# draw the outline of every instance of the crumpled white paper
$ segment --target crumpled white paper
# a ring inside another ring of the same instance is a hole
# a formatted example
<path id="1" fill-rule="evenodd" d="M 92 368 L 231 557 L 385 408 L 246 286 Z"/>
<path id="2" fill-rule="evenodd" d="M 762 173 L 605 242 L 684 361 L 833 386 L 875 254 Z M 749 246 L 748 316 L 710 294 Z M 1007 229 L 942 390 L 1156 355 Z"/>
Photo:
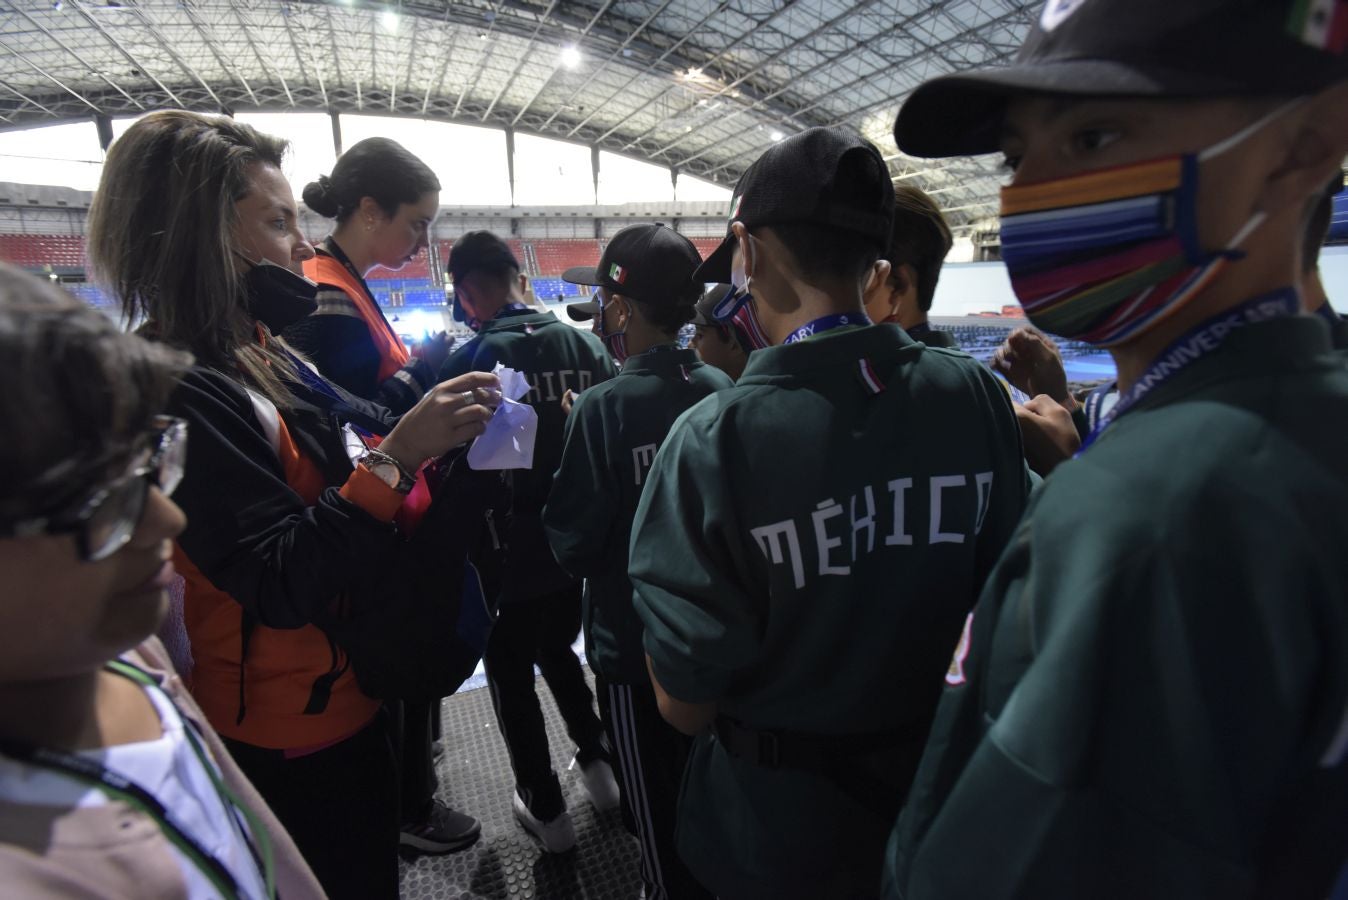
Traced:
<path id="1" fill-rule="evenodd" d="M 498 363 L 493 372 L 500 378 L 502 401 L 489 421 L 484 432 L 475 439 L 467 454 L 467 461 L 471 468 L 479 470 L 528 469 L 532 468 L 537 426 L 537 414 L 529 404 L 518 402 L 531 388 L 524 374 Z"/>

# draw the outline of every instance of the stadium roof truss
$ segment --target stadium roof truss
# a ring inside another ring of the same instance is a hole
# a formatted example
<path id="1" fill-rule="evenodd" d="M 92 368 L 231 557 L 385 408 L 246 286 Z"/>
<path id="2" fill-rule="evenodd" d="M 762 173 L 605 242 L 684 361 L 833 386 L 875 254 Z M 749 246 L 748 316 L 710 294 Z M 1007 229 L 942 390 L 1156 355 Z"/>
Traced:
<path id="1" fill-rule="evenodd" d="M 858 129 L 881 148 L 895 176 L 930 191 L 959 228 L 993 215 L 1001 175 L 993 159 L 914 160 L 897 153 L 890 132 L 898 104 L 917 84 L 934 75 L 1009 60 L 1028 29 L 1037 3 L 1011 0 L 485 0 L 467 3 L 276 0 L 10 0 L 0 5 L 0 129 L 97 116 L 125 116 L 167 106 L 203 110 L 309 110 L 392 114 L 507 128 L 574 141 L 673 167 L 678 171 L 730 185 L 758 154 L 780 137 L 814 125 L 843 124 Z M 581 55 L 568 66 L 562 50 L 572 47 Z"/>

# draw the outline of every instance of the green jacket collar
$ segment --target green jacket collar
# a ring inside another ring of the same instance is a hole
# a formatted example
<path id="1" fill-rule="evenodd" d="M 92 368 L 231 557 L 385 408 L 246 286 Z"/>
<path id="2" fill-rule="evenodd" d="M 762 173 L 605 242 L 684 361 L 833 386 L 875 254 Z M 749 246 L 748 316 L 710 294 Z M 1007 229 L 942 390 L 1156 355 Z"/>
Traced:
<path id="1" fill-rule="evenodd" d="M 749 357 L 745 370 L 737 385 L 766 383 L 803 374 L 814 369 L 829 368 L 842 364 L 851 364 L 863 358 L 889 357 L 901 352 L 920 352 L 924 349 L 895 324 L 878 324 L 856 329 L 840 329 L 835 332 L 821 334 L 809 340 L 755 350 Z"/>
<path id="2" fill-rule="evenodd" d="M 527 310 L 518 310 L 502 309 L 494 317 L 483 324 L 478 334 L 511 330 L 515 330 L 524 325 L 537 326 L 556 324 L 562 324 L 552 312 L 537 312 L 531 309 Z"/>
<path id="3" fill-rule="evenodd" d="M 657 374 L 670 372 L 681 366 L 701 365 L 701 361 L 696 352 L 690 349 L 654 349 L 628 358 L 621 367 L 620 375 L 651 373 Z"/>
<path id="4" fill-rule="evenodd" d="M 1216 383 L 1240 378 L 1254 378 L 1319 365 L 1318 360 L 1332 349 L 1330 332 L 1325 323 L 1311 316 L 1299 315 L 1245 326 L 1230 333 L 1218 349 L 1193 363 L 1138 402 L 1136 409 L 1154 408 Z"/>

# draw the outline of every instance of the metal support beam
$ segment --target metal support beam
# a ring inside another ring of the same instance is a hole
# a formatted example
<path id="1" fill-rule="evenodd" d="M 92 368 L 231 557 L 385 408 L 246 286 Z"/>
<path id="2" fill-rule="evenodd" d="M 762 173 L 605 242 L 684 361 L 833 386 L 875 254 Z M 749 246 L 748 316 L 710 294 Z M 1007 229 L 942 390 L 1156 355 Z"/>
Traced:
<path id="1" fill-rule="evenodd" d="M 341 129 L 340 117 L 339 113 L 333 111 L 329 113 L 333 145 L 335 156 L 340 157 L 343 152 L 343 143 Z"/>
<path id="2" fill-rule="evenodd" d="M 665 0 L 662 4 L 653 10 L 647 18 L 628 34 L 621 44 L 610 54 L 608 58 L 593 69 L 590 74 L 549 116 L 543 123 L 541 127 L 545 128 L 553 122 L 561 110 L 571 104 L 595 79 L 601 71 L 626 51 L 637 35 L 646 30 L 650 23 L 667 9 L 674 0 Z"/>
<path id="3" fill-rule="evenodd" d="M 859 4 L 843 8 L 839 14 L 819 25 L 803 37 L 788 44 L 762 59 L 752 68 L 731 82 L 723 86 L 712 96 L 704 99 L 708 102 L 732 92 L 741 85 L 789 52 L 799 49 L 802 44 L 806 44 L 822 33 L 836 26 L 843 21 L 858 14 L 874 4 L 878 0 L 863 0 Z M 657 153 L 661 154 L 665 153 L 689 137 L 686 133 L 659 149 Z M 761 98 L 749 106 L 752 110 L 764 103 L 767 98 Z M 854 54 L 859 47 L 850 47 L 843 53 Z M 773 97 L 785 91 L 784 87 L 768 96 Z M 694 107 L 685 107 L 684 114 L 690 111 Z M 840 54 L 829 61 L 839 59 Z M 741 115 L 743 110 L 736 113 Z"/>
<path id="4" fill-rule="evenodd" d="M 262 53 L 254 37 L 255 28 L 249 20 L 244 17 L 241 7 L 237 4 L 228 4 L 230 8 L 239 22 L 248 45 L 263 72 L 273 76 L 280 84 L 287 97 L 290 106 L 295 106 L 294 98 L 284 76 L 272 66 L 268 62 Z"/>
<path id="5" fill-rule="evenodd" d="M 591 145 L 591 160 L 592 176 L 594 195 L 594 201 L 597 206 L 599 202 L 600 157 L 600 148 L 596 145 Z"/>
<path id="6" fill-rule="evenodd" d="M 23 53 L 11 47 L 0 39 L 0 47 L 26 64 L 34 71 L 77 99 L 97 112 L 98 108 L 81 94 L 32 61 Z"/>
<path id="7" fill-rule="evenodd" d="M 549 4 L 537 22 L 533 32 L 529 38 L 527 44 L 510 76 L 504 81 L 494 97 L 481 116 L 482 122 L 486 120 L 504 94 L 511 87 L 521 71 L 530 61 L 530 53 L 549 16 L 558 5 L 558 0 L 549 0 Z M 554 70 L 548 74 L 549 80 L 559 63 L 554 63 Z M 511 125 L 518 121 L 518 116 Z"/>
<path id="8" fill-rule="evenodd" d="M 515 129 L 506 127 L 505 132 L 508 172 L 511 206 L 515 205 L 516 188 L 515 179 Z"/>
<path id="9" fill-rule="evenodd" d="M 190 78 L 196 81 L 212 98 L 220 109 L 225 109 L 225 105 L 207 82 L 198 74 L 194 68 L 175 51 L 159 30 L 156 24 L 149 16 L 143 7 L 138 5 L 134 7 L 135 13 L 172 61 Z"/>
<path id="10" fill-rule="evenodd" d="M 484 42 L 479 52 L 474 76 L 471 82 L 466 81 L 457 98 L 451 117 L 458 118 L 465 98 L 471 90 L 475 90 L 485 68 L 483 64 L 483 59 L 491 49 L 494 43 L 496 26 L 500 18 L 500 14 L 507 0 L 498 0 L 495 6 L 484 15 L 484 19 L 488 24 L 483 34 Z"/>
<path id="11" fill-rule="evenodd" d="M 142 105 L 104 73 L 100 71 L 64 42 L 38 20 L 16 5 L 13 10 L 21 15 L 72 58 L 132 103 L 144 110 Z"/>
<path id="12" fill-rule="evenodd" d="M 87 21 L 138 71 L 153 82 L 177 106 L 184 106 L 180 98 L 141 63 L 99 20 L 97 16 L 92 15 L 80 0 L 72 0 L 74 7 L 81 15 Z"/>
<path id="13" fill-rule="evenodd" d="M 558 70 L 555 67 L 528 100 L 521 107 L 511 122 L 512 126 L 517 124 L 527 111 L 551 82 Z M 607 11 L 615 0 L 605 0 L 581 31 L 580 38 L 584 38 L 598 21 Z M 630 42 L 631 36 L 627 38 Z"/>
<path id="14" fill-rule="evenodd" d="M 730 49 L 744 46 L 754 32 L 765 27 L 778 17 L 794 6 L 796 0 L 786 0 L 763 20 L 756 22 L 750 30 L 741 34 L 699 66 L 705 71 L 717 63 Z M 671 81 L 664 89 L 638 109 L 638 113 L 651 105 L 650 104 L 663 97 L 674 88 L 675 83 Z M 656 125 L 630 139 L 626 147 L 630 147 L 642 138 L 654 131 L 659 126 Z M 617 130 L 617 126 L 601 136 L 600 140 L 605 139 Z"/>
<path id="15" fill-rule="evenodd" d="M 621 95 L 640 78 L 650 75 L 669 57 L 679 50 L 684 44 L 689 42 L 693 34 L 728 6 L 728 0 L 722 0 L 714 6 L 680 38 L 669 47 L 656 59 L 639 72 L 635 73 L 620 87 L 606 98 L 580 122 L 573 127 L 567 136 L 573 136 L 593 119 L 599 110 L 603 108 L 616 97 Z M 598 138 L 601 142 L 618 129 L 616 126 Z M 639 112 L 647 106 L 648 102 L 634 112 Z"/>
<path id="16" fill-rule="evenodd" d="M 103 114 L 97 114 L 93 117 L 101 150 L 106 153 L 114 139 L 111 117 Z"/>
<path id="17" fill-rule="evenodd" d="M 6 82 L 0 81 L 0 86 L 7 90 L 25 102 L 41 110 L 55 117 L 56 113 L 46 106 L 35 100 L 13 87 Z"/>

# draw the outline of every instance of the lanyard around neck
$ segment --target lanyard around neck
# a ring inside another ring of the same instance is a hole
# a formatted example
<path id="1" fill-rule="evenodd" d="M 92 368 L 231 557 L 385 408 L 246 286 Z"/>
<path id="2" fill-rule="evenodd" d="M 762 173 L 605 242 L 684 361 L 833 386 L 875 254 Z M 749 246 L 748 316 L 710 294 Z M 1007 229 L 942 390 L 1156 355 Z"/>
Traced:
<path id="1" fill-rule="evenodd" d="M 828 315 L 812 320 L 794 331 L 785 338 L 782 344 L 790 344 L 816 336 L 829 330 L 846 327 L 858 327 L 871 324 L 870 320 L 862 313 L 840 313 Z"/>
<path id="2" fill-rule="evenodd" d="M 380 318 L 384 328 L 387 332 L 396 342 L 400 341 L 369 287 L 362 273 L 358 272 L 346 254 L 335 241 L 335 239 L 330 235 L 322 241 L 322 248 L 334 259 L 341 264 L 356 281 L 366 294 Z"/>
<path id="3" fill-rule="evenodd" d="M 167 839 L 192 863 L 224 898 L 241 897 L 237 882 L 224 864 L 195 840 L 178 822 L 176 816 L 148 791 L 86 756 L 0 737 L 0 754 L 39 767 L 60 773 L 91 786 L 112 798 L 125 802 L 153 819 Z M 238 833 L 248 847 L 264 878 L 268 898 L 276 898 L 274 852 L 262 823 L 220 778 L 196 735 L 194 722 L 178 713 L 184 724 L 183 732 L 216 791 L 222 805 L 237 826 L 241 815 L 253 839 L 240 827 Z M 105 668 L 147 687 L 163 691 L 155 680 L 136 666 L 114 659 Z"/>
<path id="4" fill-rule="evenodd" d="M 1300 311 L 1300 301 L 1295 289 L 1288 288 L 1262 295 L 1223 312 L 1200 323 L 1166 348 L 1128 390 L 1120 392 L 1117 402 L 1085 439 L 1077 455 L 1085 452 L 1111 424 L 1165 384 L 1169 383 L 1195 363 L 1219 350 L 1231 333 L 1248 325 L 1297 315 Z"/>

